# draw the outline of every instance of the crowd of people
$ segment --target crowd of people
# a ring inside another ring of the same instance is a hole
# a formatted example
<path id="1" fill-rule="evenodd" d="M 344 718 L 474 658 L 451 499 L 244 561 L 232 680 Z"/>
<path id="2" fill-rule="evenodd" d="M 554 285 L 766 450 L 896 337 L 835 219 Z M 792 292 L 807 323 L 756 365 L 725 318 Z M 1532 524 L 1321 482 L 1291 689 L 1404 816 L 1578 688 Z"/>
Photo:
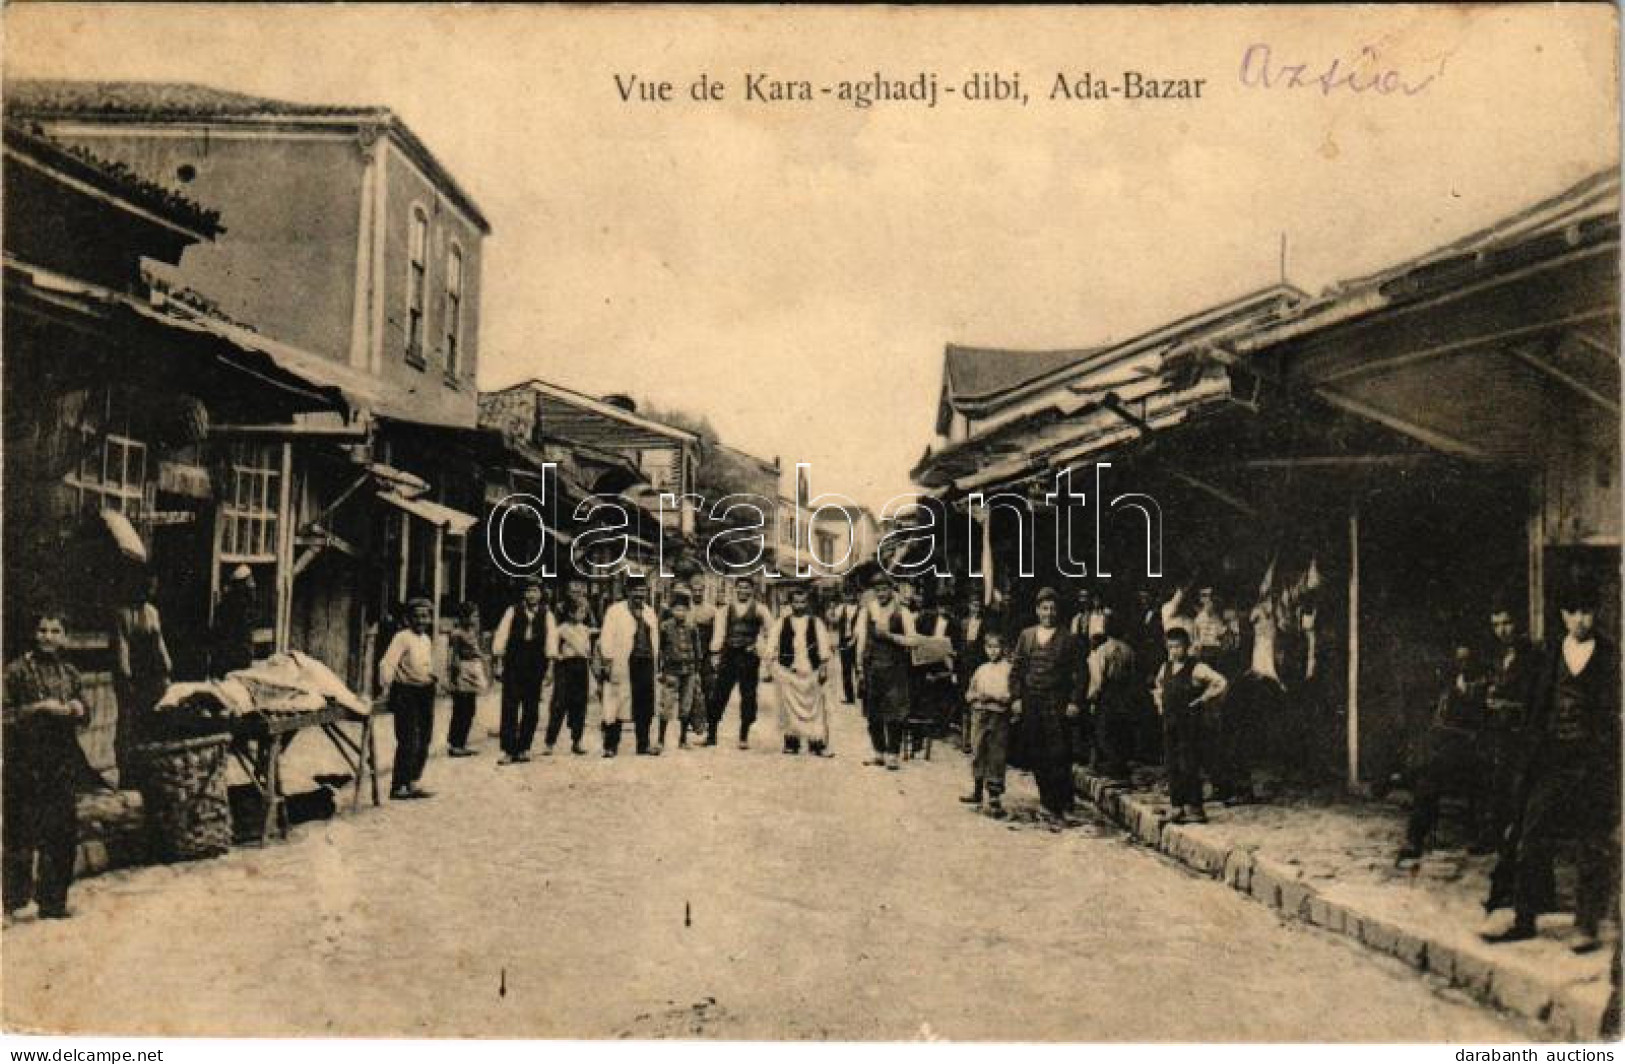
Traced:
<path id="1" fill-rule="evenodd" d="M 421 800 L 438 693 L 450 693 L 449 757 L 476 756 L 470 737 L 479 696 L 499 685 L 501 765 L 526 764 L 546 712 L 541 756 L 552 756 L 568 730 L 569 753 L 585 756 L 589 701 L 597 687 L 601 757 L 618 757 L 628 722 L 638 757 L 719 743 L 728 710 L 737 704 L 736 745 L 749 749 L 762 681 L 774 683 L 783 753 L 831 758 L 830 707 L 841 702 L 862 709 L 872 750 L 863 763 L 895 772 L 927 743 L 952 739 L 968 754 L 972 786 L 960 801 L 994 818 L 1008 816 L 1003 800 L 1009 768 L 1030 770 L 1039 788 L 1038 821 L 1058 832 L 1070 821 L 1075 764 L 1127 784 L 1138 766 L 1163 766 L 1172 823 L 1205 823 L 1208 805 L 1258 802 L 1255 771 L 1263 763 L 1289 772 L 1314 761 L 1306 712 L 1327 672 L 1318 626 L 1318 576 L 1312 563 L 1295 581 L 1277 581 L 1272 565 L 1247 611 L 1226 605 L 1213 584 L 1192 580 L 1159 595 L 1146 586 L 1114 605 L 1085 584 L 1068 603 L 1056 588 L 1039 588 L 1026 618 L 972 596 L 960 601 L 882 571 L 819 605 L 808 582 L 781 584 L 779 608 L 769 608 L 756 581 L 739 579 L 713 604 L 702 576 L 675 588 L 657 613 L 646 580 L 627 579 L 622 596 L 599 611 L 584 584 L 569 585 L 556 603 L 539 581 L 527 582 L 486 641 L 478 606 L 465 602 L 439 659 L 429 601 L 413 599 L 380 661 L 378 679 L 394 723 L 396 749 L 389 793 L 392 800 Z M 1516 920 L 1492 942 L 1533 936 L 1536 916 L 1555 905 L 1552 864 L 1561 839 L 1578 840 L 1577 949 L 1594 949 L 1618 873 L 1619 650 L 1597 631 L 1596 587 L 1573 581 L 1557 595 L 1564 634 L 1544 649 L 1522 635 L 1515 608 L 1496 604 L 1486 618 L 1489 653 L 1463 638 L 1405 779 L 1413 797 L 1401 862 L 1419 859 L 1432 843 L 1445 797 L 1464 799 L 1475 848 L 1501 855 L 1487 907 L 1512 907 Z M 74 843 L 73 789 L 85 769 L 74 732 L 89 721 L 78 674 L 64 658 L 65 625 L 60 611 L 44 610 L 38 618 L 33 648 L 13 661 L 5 674 L 6 911 L 37 897 L 42 915 L 65 915 Z M 141 581 L 113 619 L 114 681 L 120 703 L 154 702 L 171 669 L 150 582 Z M 210 671 L 252 661 L 252 576 L 232 573 L 221 606 Z M 125 752 L 136 739 L 121 726 L 117 746 Z"/>

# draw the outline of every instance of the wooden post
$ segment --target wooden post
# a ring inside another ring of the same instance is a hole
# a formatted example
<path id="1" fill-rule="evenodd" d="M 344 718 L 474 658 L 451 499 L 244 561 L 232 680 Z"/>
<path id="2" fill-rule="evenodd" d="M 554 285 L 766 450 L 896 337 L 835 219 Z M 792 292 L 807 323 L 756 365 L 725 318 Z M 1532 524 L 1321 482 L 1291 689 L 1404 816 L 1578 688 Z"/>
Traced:
<path id="1" fill-rule="evenodd" d="M 1528 578 L 1527 621 L 1529 638 L 1538 646 L 1544 638 L 1545 602 L 1544 579 L 1544 512 L 1545 508 L 1544 473 L 1536 473 L 1535 489 L 1532 493 L 1532 504 L 1527 523 L 1527 564 Z"/>
<path id="2" fill-rule="evenodd" d="M 445 529 L 436 524 L 433 539 L 433 549 L 434 553 L 432 561 L 433 574 L 432 585 L 432 607 L 433 623 L 430 631 L 438 636 L 440 629 L 440 604 L 443 594 L 443 550 Z"/>
<path id="3" fill-rule="evenodd" d="M 292 506 L 292 443 L 284 440 L 281 447 L 280 479 L 278 505 L 278 532 L 276 548 L 274 646 L 277 651 L 283 653 L 288 652 L 291 626 L 293 571 L 293 552 L 295 540 L 294 517 Z"/>
<path id="4" fill-rule="evenodd" d="M 1360 588 L 1359 573 L 1360 557 L 1359 548 L 1360 528 L 1358 502 L 1351 502 L 1349 516 L 1348 611 L 1347 694 L 1347 781 L 1350 789 L 1357 788 L 1360 780 L 1359 735 L 1359 652 Z"/>
<path id="5" fill-rule="evenodd" d="M 981 564 L 983 575 L 982 600 L 984 607 L 991 606 L 996 586 L 994 571 L 995 560 L 991 535 L 991 514 L 984 509 L 981 524 Z"/>
<path id="6" fill-rule="evenodd" d="M 400 559 L 396 589 L 393 597 L 396 602 L 404 602 L 408 594 L 408 585 L 411 538 L 411 516 L 404 511 L 400 511 L 393 517 L 401 522 L 400 549 Z"/>

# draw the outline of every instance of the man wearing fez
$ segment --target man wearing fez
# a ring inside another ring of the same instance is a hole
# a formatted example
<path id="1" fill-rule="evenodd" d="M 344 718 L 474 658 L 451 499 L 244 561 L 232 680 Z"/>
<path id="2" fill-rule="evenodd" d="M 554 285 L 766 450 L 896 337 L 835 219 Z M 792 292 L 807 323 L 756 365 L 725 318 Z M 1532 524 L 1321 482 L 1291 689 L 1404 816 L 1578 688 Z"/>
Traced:
<path id="1" fill-rule="evenodd" d="M 773 676 L 779 704 L 779 716 L 785 754 L 799 754 L 802 739 L 806 740 L 810 754 L 826 757 L 829 738 L 825 688 L 832 651 L 830 636 L 824 622 L 809 611 L 810 590 L 805 582 L 798 582 L 789 588 L 790 612 L 776 620 L 766 648 L 773 657 Z"/>
<path id="2" fill-rule="evenodd" d="M 239 564 L 232 570 L 215 611 L 210 672 L 214 677 L 224 677 L 230 672 L 250 667 L 254 659 L 254 631 L 258 621 L 256 587 L 251 569 L 245 564 Z"/>
<path id="3" fill-rule="evenodd" d="M 625 599 L 612 604 L 605 612 L 598 650 L 604 757 L 614 757 L 618 752 L 623 722 L 630 716 L 634 725 L 637 755 L 656 756 L 661 750 L 651 745 L 650 734 L 656 703 L 656 668 L 660 647 L 659 619 L 648 602 L 649 592 L 645 577 L 628 575 Z"/>
<path id="4" fill-rule="evenodd" d="M 63 919 L 71 915 L 67 902 L 74 869 L 77 840 L 75 780 L 85 761 L 75 734 L 89 719 L 78 671 L 61 657 L 66 638 L 62 611 L 49 608 L 37 612 L 34 647 L 6 666 L 4 677 L 3 839 L 4 853 L 4 907 L 7 919 L 35 899 L 41 919 Z"/>
<path id="5" fill-rule="evenodd" d="M 739 579 L 735 585 L 735 600 L 716 612 L 709 646 L 714 663 L 715 686 L 710 704 L 709 727 L 706 746 L 716 746 L 718 728 L 735 685 L 740 691 L 740 714 L 739 749 L 748 749 L 749 731 L 757 716 L 757 688 L 760 674 L 761 642 L 774 620 L 767 607 L 756 601 L 754 584 L 748 579 Z"/>
<path id="6" fill-rule="evenodd" d="M 395 727 L 396 746 L 390 792 L 392 800 L 424 799 L 433 795 L 418 784 L 426 765 L 433 728 L 436 685 L 432 636 L 433 608 L 429 600 L 419 597 L 408 601 L 409 626 L 394 635 L 379 666 L 380 681 Z"/>
<path id="7" fill-rule="evenodd" d="M 531 745 L 538 725 L 543 689 L 550 661 L 557 656 L 557 633 L 554 619 L 543 601 L 543 590 L 540 582 L 533 579 L 525 583 L 520 603 L 504 612 L 493 637 L 493 656 L 502 685 L 501 706 L 501 745 L 504 755 L 500 764 L 529 762 Z"/>
<path id="8" fill-rule="evenodd" d="M 1600 948 L 1599 928 L 1615 897 L 1614 879 L 1619 825 L 1620 715 L 1620 665 L 1617 645 L 1595 632 L 1598 593 L 1589 582 L 1575 581 L 1561 591 L 1558 602 L 1566 634 L 1547 656 L 1528 726 L 1530 758 L 1519 829 L 1515 834 L 1511 889 L 1515 918 L 1509 929 L 1482 937 L 1493 944 L 1535 938 L 1537 914 L 1549 908 L 1553 892 L 1553 861 L 1559 840 L 1568 835 L 1576 840 L 1576 953 L 1588 953 Z"/>

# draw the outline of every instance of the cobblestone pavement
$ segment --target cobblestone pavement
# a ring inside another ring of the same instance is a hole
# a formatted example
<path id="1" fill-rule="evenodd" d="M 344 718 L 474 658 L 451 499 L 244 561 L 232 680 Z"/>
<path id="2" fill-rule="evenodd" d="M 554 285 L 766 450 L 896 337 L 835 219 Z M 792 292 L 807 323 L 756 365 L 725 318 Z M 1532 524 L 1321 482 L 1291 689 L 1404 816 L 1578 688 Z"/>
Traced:
<path id="1" fill-rule="evenodd" d="M 1517 1040 L 1531 1032 L 1453 997 L 1413 972 L 1311 928 L 1298 926 L 1126 843 L 1118 832 L 1091 821 L 1062 834 L 975 817 L 954 801 L 966 784 L 964 759 L 948 747 L 895 773 L 862 766 L 868 742 L 855 709 L 836 705 L 833 761 L 781 755 L 768 686 L 754 747 L 670 750 L 660 758 L 603 758 L 562 755 L 499 768 L 484 718 L 480 758 L 431 761 L 425 781 L 437 797 L 296 826 L 290 841 L 198 864 L 119 871 L 75 886 L 73 921 L 20 921 L 3 936 L 6 1019 L 10 1028 L 166 1034 L 306 1034 L 541 1037 L 1093 1040 Z M 1024 777 L 1012 789 L 1018 811 L 1035 803 Z"/>

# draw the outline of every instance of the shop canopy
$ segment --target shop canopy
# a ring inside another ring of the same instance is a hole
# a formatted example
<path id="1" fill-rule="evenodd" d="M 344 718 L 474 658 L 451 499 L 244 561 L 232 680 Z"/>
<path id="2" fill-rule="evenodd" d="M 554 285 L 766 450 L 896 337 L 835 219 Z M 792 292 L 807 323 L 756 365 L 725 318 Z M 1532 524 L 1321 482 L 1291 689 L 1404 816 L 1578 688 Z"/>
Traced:
<path id="1" fill-rule="evenodd" d="M 381 492 L 378 496 L 379 500 L 419 518 L 434 526 L 445 530 L 453 535 L 464 535 L 478 522 L 478 518 L 444 505 L 420 498 L 409 498 L 393 492 Z"/>

